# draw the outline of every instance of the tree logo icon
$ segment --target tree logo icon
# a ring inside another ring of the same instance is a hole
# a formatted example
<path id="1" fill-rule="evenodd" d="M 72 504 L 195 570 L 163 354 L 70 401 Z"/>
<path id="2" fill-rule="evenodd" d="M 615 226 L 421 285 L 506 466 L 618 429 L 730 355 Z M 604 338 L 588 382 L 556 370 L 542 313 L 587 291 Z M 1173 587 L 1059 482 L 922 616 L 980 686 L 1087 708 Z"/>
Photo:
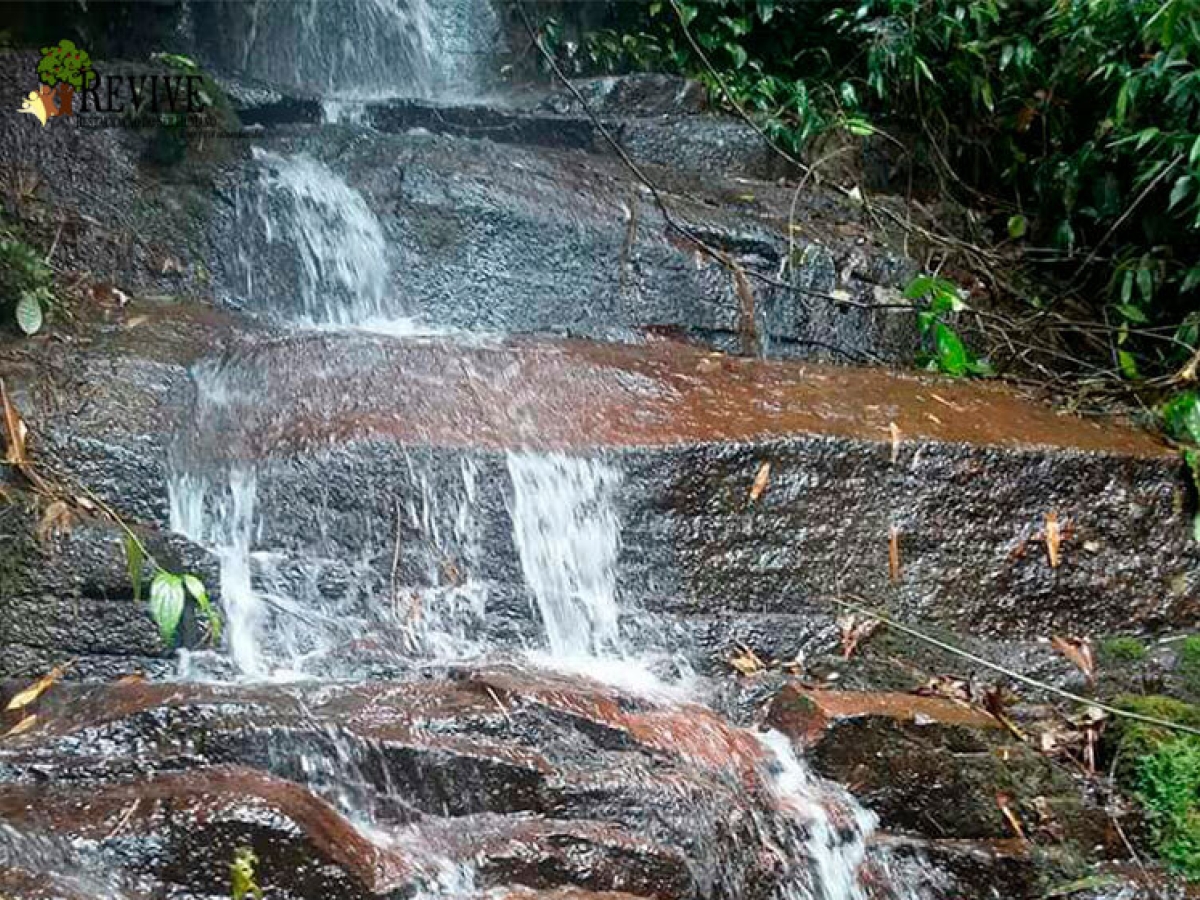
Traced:
<path id="1" fill-rule="evenodd" d="M 93 70 L 89 54 L 69 40 L 63 38 L 58 45 L 41 48 L 42 58 L 37 68 L 40 83 L 38 91 L 32 91 L 22 103 L 21 112 L 32 114 L 45 126 L 48 120 L 59 115 L 72 115 L 75 92 L 92 85 L 97 76 Z"/>

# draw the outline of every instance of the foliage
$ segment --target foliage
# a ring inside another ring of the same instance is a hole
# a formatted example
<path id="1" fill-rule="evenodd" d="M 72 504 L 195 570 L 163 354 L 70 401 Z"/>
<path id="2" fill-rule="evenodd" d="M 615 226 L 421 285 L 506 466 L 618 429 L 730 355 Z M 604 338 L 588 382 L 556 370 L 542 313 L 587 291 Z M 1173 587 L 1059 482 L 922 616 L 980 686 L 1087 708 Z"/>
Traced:
<path id="1" fill-rule="evenodd" d="M 89 54 L 69 40 L 63 39 L 55 46 L 41 48 L 42 57 L 36 69 L 41 82 L 52 88 L 63 82 L 77 91 L 86 85 L 90 86 L 97 76 L 91 68 L 91 60 Z"/>
<path id="2" fill-rule="evenodd" d="M 252 897 L 256 900 L 262 900 L 263 890 L 257 882 L 256 870 L 258 859 L 253 850 L 247 846 L 237 850 L 233 861 L 230 865 L 231 883 L 230 892 L 231 900 L 243 900 L 247 897 Z"/>
<path id="3" fill-rule="evenodd" d="M 1200 694 L 1200 635 L 1192 635 L 1185 639 L 1180 646 L 1178 654 L 1178 670 L 1187 689 L 1193 693 Z"/>
<path id="4" fill-rule="evenodd" d="M 905 289 L 904 298 L 914 301 L 923 301 L 926 305 L 917 315 L 918 326 L 926 345 L 926 351 L 922 361 L 929 369 L 953 376 L 977 375 L 984 376 L 992 374 L 991 368 L 986 361 L 980 360 L 967 348 L 959 334 L 947 321 L 950 316 L 967 308 L 957 287 L 950 281 L 933 276 L 918 276 Z"/>
<path id="5" fill-rule="evenodd" d="M 1168 434 L 1182 445 L 1182 452 L 1185 463 L 1190 472 L 1197 494 L 1200 495 L 1200 393 L 1194 390 L 1185 390 L 1176 394 L 1165 402 L 1160 409 L 1164 426 Z M 1200 509 L 1194 517 L 1193 529 L 1195 538 L 1200 543 Z"/>
<path id="6" fill-rule="evenodd" d="M 1152 842 L 1157 853 L 1167 864 L 1189 879 L 1200 879 L 1200 738 L 1176 733 L 1164 728 L 1128 720 L 1115 722 L 1119 737 L 1117 776 L 1133 789 L 1147 816 Z M 1200 708 L 1163 696 L 1131 697 L 1118 698 L 1116 705 L 1127 710 L 1200 728 Z"/>
<path id="7" fill-rule="evenodd" d="M 44 320 L 45 312 L 54 302 L 51 270 L 41 254 L 14 234 L 0 229 L 0 308 L 6 316 L 11 315 L 12 319 L 25 334 L 33 334 L 40 330 Z"/>
<path id="8" fill-rule="evenodd" d="M 1148 651 L 1145 644 L 1136 638 L 1129 636 L 1115 636 L 1103 640 L 1099 646 L 1099 651 L 1102 658 L 1108 661 L 1117 662 L 1141 662 L 1147 657 Z"/>
<path id="9" fill-rule="evenodd" d="M 613 27 L 588 34 L 574 61 L 578 69 L 665 69 L 697 77 L 720 103 L 725 98 L 711 65 L 730 95 L 788 150 L 800 150 L 819 133 L 838 128 L 860 135 L 898 126 L 913 138 L 912 156 L 936 170 L 948 191 L 961 194 L 984 213 L 996 242 L 1024 253 L 1026 273 L 1091 303 L 1095 320 L 1110 323 L 1112 356 L 1128 379 L 1171 373 L 1191 357 L 1200 339 L 1200 0 L 868 0 L 785 4 L 770 0 L 715 0 L 705 3 L 620 4 Z M 680 25 L 685 25 L 708 62 L 694 49 Z"/>
<path id="10" fill-rule="evenodd" d="M 220 130 L 235 130 L 240 123 L 225 91 L 190 57 L 180 54 L 165 52 L 155 52 L 150 55 L 150 60 L 186 76 L 200 76 L 197 95 L 208 117 L 206 128 Z M 153 162 L 163 166 L 173 166 L 183 161 L 189 149 L 205 149 L 205 136 L 190 132 L 187 116 L 180 114 L 163 114 L 160 118 L 148 149 L 148 155 Z M 229 152 L 229 142 L 223 140 L 207 141 L 207 146 L 219 156 Z M 142 110 L 130 110 L 131 115 L 136 117 Z"/>
<path id="11" fill-rule="evenodd" d="M 193 600 L 208 629 L 209 640 L 214 644 L 219 642 L 222 630 L 222 621 L 218 612 L 213 606 L 202 581 L 194 575 L 174 573 L 162 567 L 147 553 L 145 545 L 127 528 L 124 544 L 129 577 L 133 586 L 135 601 L 140 601 L 147 562 L 153 567 L 148 606 L 151 616 L 159 628 L 163 643 L 169 645 L 173 643 L 188 597 Z"/>

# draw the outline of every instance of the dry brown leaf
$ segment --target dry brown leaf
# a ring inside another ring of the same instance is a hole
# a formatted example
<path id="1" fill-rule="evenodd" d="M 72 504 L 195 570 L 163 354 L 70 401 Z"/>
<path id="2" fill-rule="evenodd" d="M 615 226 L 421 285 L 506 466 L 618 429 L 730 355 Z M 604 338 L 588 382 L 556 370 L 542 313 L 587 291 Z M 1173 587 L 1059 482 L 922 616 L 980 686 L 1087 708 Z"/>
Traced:
<path id="1" fill-rule="evenodd" d="M 749 494 L 749 499 L 751 503 L 756 502 L 761 497 L 767 486 L 769 479 L 771 467 L 770 462 L 763 462 L 758 470 Z"/>
<path id="2" fill-rule="evenodd" d="M 879 620 L 871 618 L 862 618 L 852 613 L 837 619 L 841 633 L 842 655 L 844 659 L 849 659 L 853 654 L 861 642 L 870 637 L 880 625 Z"/>
<path id="3" fill-rule="evenodd" d="M 892 583 L 896 583 L 900 582 L 901 567 L 900 546 L 899 541 L 900 533 L 897 527 L 893 525 L 890 529 L 889 534 L 889 576 Z"/>
<path id="4" fill-rule="evenodd" d="M 996 794 L 996 801 L 1000 810 L 1016 837 L 1024 841 L 1026 837 L 1019 818 L 1013 809 L 1011 803 L 1011 798 L 1006 794 L 1001 792 Z"/>
<path id="5" fill-rule="evenodd" d="M 34 726 L 38 720 L 37 714 L 31 714 L 22 719 L 2 736 L 5 738 L 18 735 L 28 730 Z"/>
<path id="6" fill-rule="evenodd" d="M 1056 511 L 1047 513 L 1045 519 L 1044 536 L 1049 562 L 1052 568 L 1057 568 L 1061 560 L 1060 554 L 1062 538 L 1062 534 Z"/>
<path id="7" fill-rule="evenodd" d="M 6 451 L 5 462 L 20 467 L 25 467 L 28 463 L 25 442 L 27 432 L 27 427 L 20 415 L 11 401 L 4 382 L 0 378 L 0 401 L 3 407 Z"/>
<path id="8" fill-rule="evenodd" d="M 1053 636 L 1051 640 L 1051 646 L 1074 664 L 1085 676 L 1090 684 L 1095 682 L 1095 660 L 1093 651 L 1089 640 L 1085 638 L 1076 638 Z"/>
<path id="9" fill-rule="evenodd" d="M 52 537 L 69 531 L 73 520 L 73 515 L 69 505 L 65 501 L 57 500 L 48 505 L 44 511 L 35 530 L 38 540 L 44 543 Z"/>
<path id="10" fill-rule="evenodd" d="M 889 428 L 891 439 L 891 464 L 894 465 L 898 462 L 901 438 L 901 433 L 899 428 L 895 422 L 889 422 Z"/>
<path id="11" fill-rule="evenodd" d="M 743 645 L 739 645 L 739 651 L 729 658 L 729 664 L 742 675 L 748 677 L 755 675 L 765 670 L 766 666 L 753 650 Z"/>
<path id="12" fill-rule="evenodd" d="M 6 711 L 19 710 L 31 704 L 56 682 L 59 680 L 73 661 L 56 667 L 46 675 L 39 679 L 27 688 L 14 696 L 5 707 Z"/>
<path id="13" fill-rule="evenodd" d="M 149 318 L 147 315 L 139 315 L 131 318 L 126 322 L 125 327 L 128 329 L 132 329 L 147 322 Z"/>
<path id="14" fill-rule="evenodd" d="M 115 684 L 131 684 L 146 682 L 146 675 L 142 672 L 133 672 L 116 679 Z"/>

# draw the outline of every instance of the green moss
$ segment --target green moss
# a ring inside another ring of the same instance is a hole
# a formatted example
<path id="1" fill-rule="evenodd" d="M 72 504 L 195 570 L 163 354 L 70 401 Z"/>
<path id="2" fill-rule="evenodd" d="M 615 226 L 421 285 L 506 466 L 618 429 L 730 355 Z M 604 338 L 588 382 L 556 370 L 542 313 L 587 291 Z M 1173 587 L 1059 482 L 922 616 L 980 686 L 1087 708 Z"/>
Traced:
<path id="1" fill-rule="evenodd" d="M 1145 811 L 1155 852 L 1171 867 L 1189 879 L 1200 880 L 1200 737 L 1183 734 L 1164 727 L 1119 718 L 1113 725 L 1119 739 L 1117 775 L 1121 782 L 1132 789 Z M 1154 695 L 1141 697 L 1130 696 L 1118 698 L 1115 705 L 1130 712 L 1200 728 L 1200 707 L 1167 697 Z"/>
<path id="2" fill-rule="evenodd" d="M 1200 635 L 1192 635 L 1183 641 L 1178 652 L 1178 671 L 1186 689 L 1191 693 L 1200 694 Z"/>
<path id="3" fill-rule="evenodd" d="M 1148 654 L 1148 649 L 1139 639 L 1129 636 L 1114 636 L 1101 642 L 1099 649 L 1101 660 L 1112 663 L 1139 662 L 1145 659 Z"/>

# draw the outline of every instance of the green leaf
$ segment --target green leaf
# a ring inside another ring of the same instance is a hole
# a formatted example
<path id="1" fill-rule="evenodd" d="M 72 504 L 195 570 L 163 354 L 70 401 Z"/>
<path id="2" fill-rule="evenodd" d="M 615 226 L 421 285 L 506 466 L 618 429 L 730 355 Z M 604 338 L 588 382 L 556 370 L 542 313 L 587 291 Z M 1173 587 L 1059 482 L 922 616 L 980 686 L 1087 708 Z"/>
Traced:
<path id="1" fill-rule="evenodd" d="M 1007 228 L 1010 238 L 1014 239 L 1018 239 L 1024 236 L 1027 230 L 1027 221 L 1025 215 L 1016 214 L 1009 218 L 1007 224 Z"/>
<path id="2" fill-rule="evenodd" d="M 124 545 L 127 567 L 127 572 L 131 582 L 135 602 L 141 602 L 145 556 L 142 546 L 132 535 L 126 534 L 124 538 Z"/>
<path id="3" fill-rule="evenodd" d="M 735 67 L 742 68 L 746 63 L 748 59 L 748 55 L 745 49 L 738 44 L 730 42 L 727 42 L 724 46 L 727 53 L 732 57 Z"/>
<path id="4" fill-rule="evenodd" d="M 1148 320 L 1144 312 L 1138 307 L 1131 304 L 1119 304 L 1115 306 L 1116 311 L 1126 320 L 1138 324 L 1146 324 Z"/>
<path id="5" fill-rule="evenodd" d="M 177 575 L 160 570 L 155 576 L 151 584 L 149 607 L 150 613 L 159 628 L 164 644 L 172 644 L 183 612 L 185 595 L 182 579 Z"/>
<path id="6" fill-rule="evenodd" d="M 1153 273 L 1149 267 L 1142 267 L 1137 270 L 1137 285 L 1140 294 L 1145 301 L 1149 302 L 1153 300 L 1154 292 L 1154 284 Z"/>
<path id="7" fill-rule="evenodd" d="M 903 293 L 904 298 L 910 300 L 918 300 L 925 296 L 933 287 L 935 280 L 932 276 L 917 276 L 908 284 Z"/>
<path id="8" fill-rule="evenodd" d="M 1196 166 L 1200 163 L 1200 135 L 1198 135 L 1192 146 L 1189 156 L 1189 165 Z"/>
<path id="9" fill-rule="evenodd" d="M 1191 176 L 1185 175 L 1177 179 L 1173 187 L 1170 197 L 1169 204 L 1169 208 L 1172 209 L 1188 197 L 1190 191 L 1191 183 Z"/>
<path id="10" fill-rule="evenodd" d="M 43 313 L 38 299 L 32 293 L 24 293 L 16 305 L 15 314 L 16 322 L 22 331 L 27 335 L 33 335 L 39 331 L 43 323 Z"/>
<path id="11" fill-rule="evenodd" d="M 1131 380 L 1136 380 L 1140 377 L 1135 357 L 1129 351 L 1123 350 L 1118 350 L 1117 355 L 1120 368 L 1125 377 Z"/>
<path id="12" fill-rule="evenodd" d="M 1167 432 L 1176 439 L 1200 445 L 1200 395 L 1195 391 L 1182 391 L 1170 398 L 1160 409 Z"/>
<path id="13" fill-rule="evenodd" d="M 693 6 L 689 6 L 682 3 L 676 3 L 675 7 L 680 17 L 684 27 L 688 27 L 695 18 L 697 14 L 697 9 Z"/>
<path id="14" fill-rule="evenodd" d="M 940 322 L 934 327 L 935 345 L 939 367 L 945 373 L 958 376 L 964 375 L 968 370 L 968 355 L 965 347 L 957 333 L 946 325 Z"/>

